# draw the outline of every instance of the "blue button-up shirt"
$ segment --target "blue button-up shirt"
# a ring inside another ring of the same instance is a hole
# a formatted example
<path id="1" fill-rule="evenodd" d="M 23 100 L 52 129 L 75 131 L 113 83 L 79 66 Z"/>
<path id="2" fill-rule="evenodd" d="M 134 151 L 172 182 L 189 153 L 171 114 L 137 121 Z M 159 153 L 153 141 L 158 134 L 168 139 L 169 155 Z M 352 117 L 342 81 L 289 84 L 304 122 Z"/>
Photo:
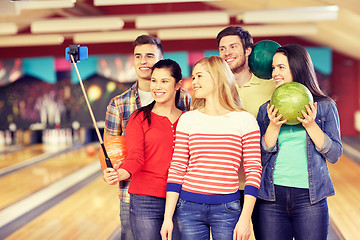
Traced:
<path id="1" fill-rule="evenodd" d="M 326 99 L 318 102 L 316 119 L 315 120 L 318 125 L 325 134 L 325 141 L 321 149 L 317 148 L 307 133 L 306 140 L 307 142 L 306 147 L 308 166 L 310 202 L 313 204 L 327 197 L 335 194 L 333 185 L 327 166 L 326 160 L 332 163 L 336 163 L 342 154 L 343 149 L 341 141 L 339 117 L 337 109 L 335 105 L 332 101 Z M 278 141 L 274 147 L 268 148 L 263 138 L 270 121 L 267 114 L 267 102 L 260 107 L 257 118 L 261 133 L 261 158 L 263 169 L 260 188 L 258 196 L 259 198 L 270 201 L 275 201 L 275 192 L 273 180 L 273 175 L 277 156 L 279 148 Z"/>

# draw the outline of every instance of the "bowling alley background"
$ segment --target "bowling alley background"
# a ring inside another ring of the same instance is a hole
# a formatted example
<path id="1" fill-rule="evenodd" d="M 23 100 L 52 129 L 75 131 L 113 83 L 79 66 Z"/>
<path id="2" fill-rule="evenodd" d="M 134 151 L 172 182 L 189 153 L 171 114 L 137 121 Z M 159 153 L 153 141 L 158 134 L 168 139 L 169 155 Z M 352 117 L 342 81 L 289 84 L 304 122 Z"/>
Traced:
<path id="1" fill-rule="evenodd" d="M 92 129 L 92 122 L 79 83 L 78 77 L 71 63 L 60 57 L 39 57 L 35 58 L 0 59 L 0 128 L 2 132 L 0 136 L 11 130 L 33 130 L 33 132 L 55 128 L 71 129 L 75 123 L 84 128 Z M 77 65 L 96 119 L 101 123 L 104 119 L 107 104 L 114 97 L 130 87 L 136 80 L 136 75 L 133 66 L 132 54 L 110 54 L 108 55 L 90 55 L 88 60 L 78 62 Z M 331 94 L 332 54 L 331 49 L 324 47 L 306 47 L 312 57 L 321 88 L 328 94 Z M 218 55 L 217 49 L 198 52 L 190 52 L 186 51 L 176 52 L 166 52 L 163 58 L 170 58 L 176 60 L 181 65 L 184 79 L 184 87 L 192 93 L 191 81 L 190 77 L 192 68 L 195 62 L 205 56 Z M 38 137 L 34 134 L 24 141 L 28 143 L 43 141 L 42 136 Z"/>

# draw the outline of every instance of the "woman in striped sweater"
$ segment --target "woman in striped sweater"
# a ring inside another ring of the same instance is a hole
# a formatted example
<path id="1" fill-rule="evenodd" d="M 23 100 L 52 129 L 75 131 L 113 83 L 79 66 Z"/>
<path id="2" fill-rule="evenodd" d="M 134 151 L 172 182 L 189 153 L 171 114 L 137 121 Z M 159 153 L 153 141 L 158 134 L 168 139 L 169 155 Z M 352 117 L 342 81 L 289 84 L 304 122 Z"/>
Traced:
<path id="1" fill-rule="evenodd" d="M 260 184 L 261 174 L 260 151 L 260 132 L 255 118 L 249 113 L 241 109 L 239 97 L 235 87 L 235 79 L 230 69 L 225 61 L 219 57 L 214 56 L 202 59 L 195 64 L 192 75 L 194 92 L 192 107 L 193 111 L 185 113 L 180 117 L 176 133 L 175 148 L 168 175 L 165 215 L 161 233 L 163 239 L 171 239 L 173 224 L 172 220 L 176 208 L 178 221 L 182 239 L 192 239 L 201 240 L 210 239 L 210 228 L 213 239 L 248 239 L 251 233 L 250 220 Z M 246 178 L 244 206 L 241 210 L 238 176 L 238 171 L 241 161 L 244 161 L 244 170 Z"/>

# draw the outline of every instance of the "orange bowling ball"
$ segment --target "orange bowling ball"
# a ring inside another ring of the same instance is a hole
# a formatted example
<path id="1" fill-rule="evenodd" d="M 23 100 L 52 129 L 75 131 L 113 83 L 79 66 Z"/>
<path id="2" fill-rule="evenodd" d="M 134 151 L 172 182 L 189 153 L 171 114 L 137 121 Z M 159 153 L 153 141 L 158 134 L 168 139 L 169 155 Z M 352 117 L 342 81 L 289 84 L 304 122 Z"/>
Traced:
<path id="1" fill-rule="evenodd" d="M 96 147 L 95 147 L 91 145 L 86 147 L 86 152 L 88 156 L 94 156 L 95 155 L 97 151 Z"/>
<path id="2" fill-rule="evenodd" d="M 122 136 L 114 136 L 109 139 L 111 140 L 104 141 L 104 144 L 107 154 L 111 161 L 113 165 L 124 161 L 126 157 L 127 153 L 126 144 L 125 138 Z M 103 169 L 107 168 L 105 160 L 105 157 L 102 148 L 100 148 L 99 153 L 99 157 L 101 168 Z"/>

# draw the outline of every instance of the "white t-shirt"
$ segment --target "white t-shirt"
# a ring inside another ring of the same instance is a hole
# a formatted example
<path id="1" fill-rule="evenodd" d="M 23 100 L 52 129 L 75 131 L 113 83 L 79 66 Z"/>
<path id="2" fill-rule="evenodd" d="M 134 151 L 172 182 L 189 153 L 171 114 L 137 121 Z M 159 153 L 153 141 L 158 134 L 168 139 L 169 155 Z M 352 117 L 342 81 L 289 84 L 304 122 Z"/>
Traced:
<path id="1" fill-rule="evenodd" d="M 141 107 L 146 106 L 152 102 L 154 101 L 154 99 L 151 93 L 152 92 L 146 92 L 139 89 L 138 88 L 139 98 L 140 96 Z"/>

